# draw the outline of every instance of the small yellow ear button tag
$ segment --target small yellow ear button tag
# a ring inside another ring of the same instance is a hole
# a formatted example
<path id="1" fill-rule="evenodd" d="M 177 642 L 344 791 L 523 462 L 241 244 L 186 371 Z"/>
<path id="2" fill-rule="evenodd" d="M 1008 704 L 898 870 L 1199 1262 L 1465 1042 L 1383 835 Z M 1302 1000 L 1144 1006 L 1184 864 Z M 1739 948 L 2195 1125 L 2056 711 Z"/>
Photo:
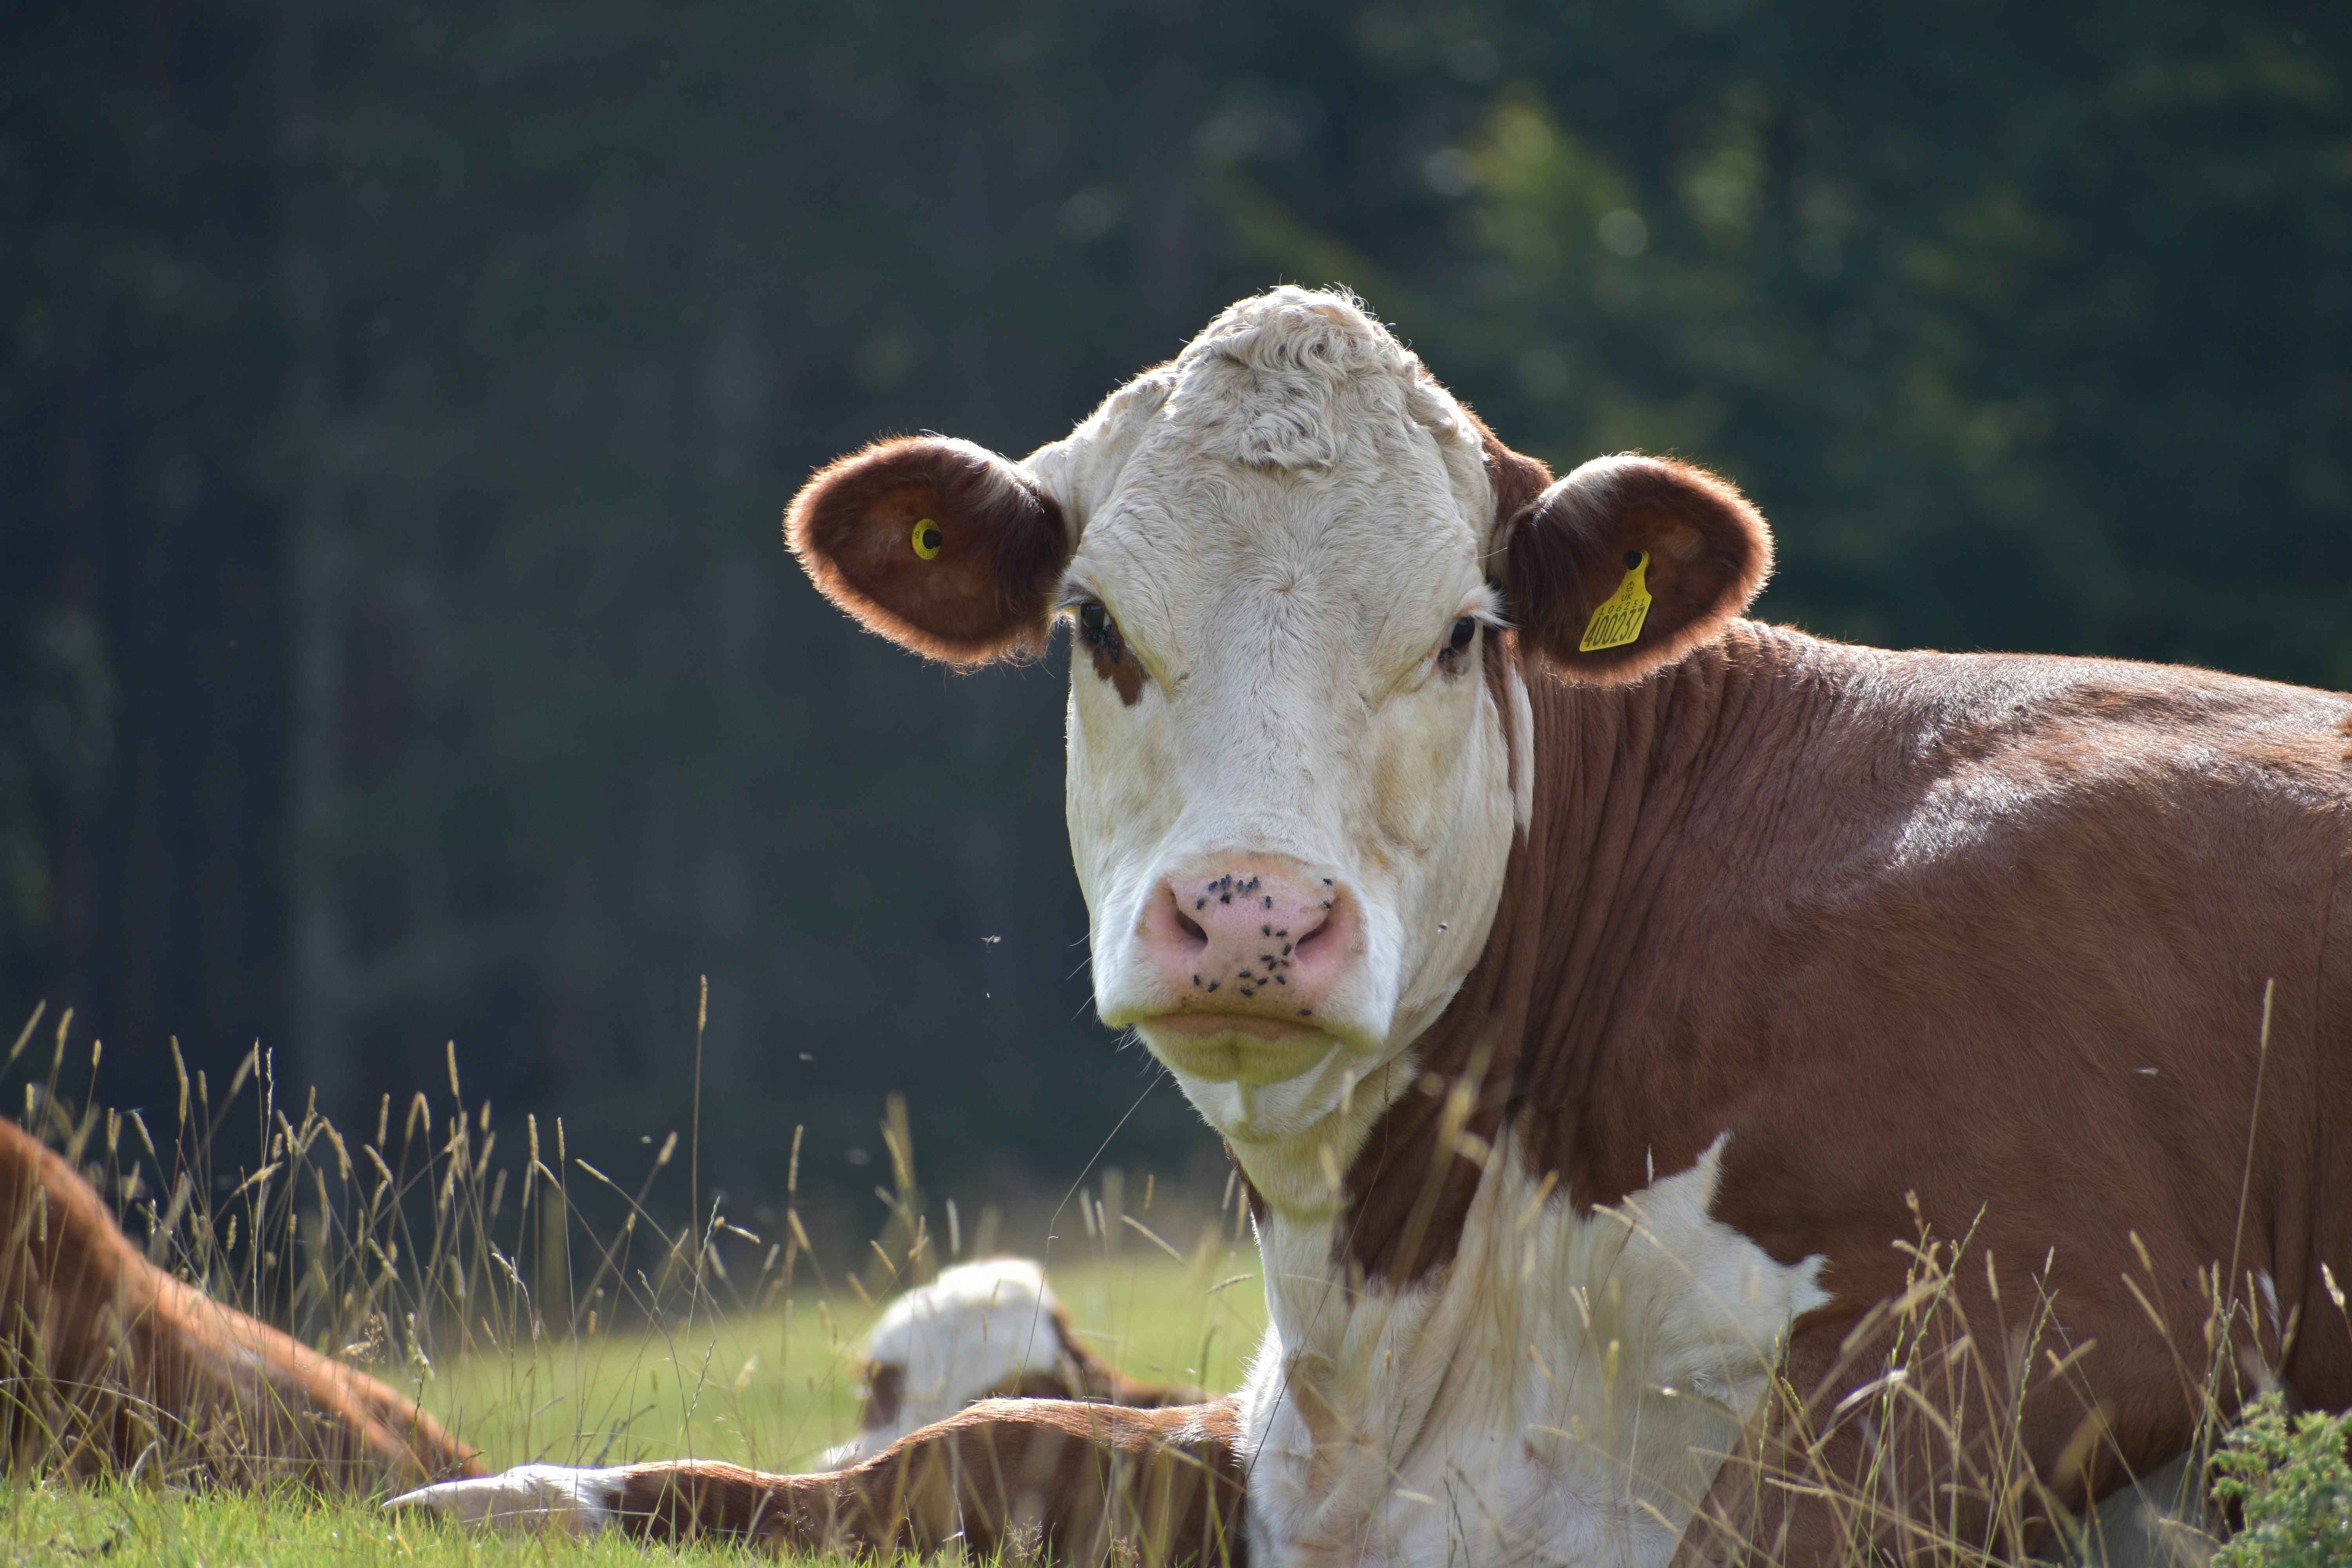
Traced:
<path id="1" fill-rule="evenodd" d="M 923 560 L 931 560 L 939 555 L 943 544 L 943 534 L 933 520 L 924 517 L 914 523 L 911 534 L 911 545 L 917 555 Z"/>
<path id="2" fill-rule="evenodd" d="M 1628 571 L 1616 590 L 1594 612 L 1580 643 L 1578 651 L 1588 653 L 1606 650 L 1632 644 L 1638 639 L 1653 600 L 1645 584 L 1645 572 L 1651 557 L 1644 552 L 1629 551 L 1626 555 Z"/>

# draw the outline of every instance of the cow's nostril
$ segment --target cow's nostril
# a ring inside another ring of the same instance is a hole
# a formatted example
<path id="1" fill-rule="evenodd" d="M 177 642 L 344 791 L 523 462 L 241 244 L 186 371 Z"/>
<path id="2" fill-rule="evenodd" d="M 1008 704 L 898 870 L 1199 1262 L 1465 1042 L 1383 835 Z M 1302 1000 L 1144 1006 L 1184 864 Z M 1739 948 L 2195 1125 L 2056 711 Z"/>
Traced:
<path id="1" fill-rule="evenodd" d="M 1330 912 L 1328 909 L 1321 912 L 1321 917 L 1312 928 L 1294 939 L 1295 952 L 1300 956 L 1306 956 L 1309 949 L 1324 942 L 1333 929 Z"/>
<path id="2" fill-rule="evenodd" d="M 1188 944 L 1196 947 L 1205 947 L 1208 940 L 1204 929 L 1179 906 L 1174 911 L 1177 926 Z"/>

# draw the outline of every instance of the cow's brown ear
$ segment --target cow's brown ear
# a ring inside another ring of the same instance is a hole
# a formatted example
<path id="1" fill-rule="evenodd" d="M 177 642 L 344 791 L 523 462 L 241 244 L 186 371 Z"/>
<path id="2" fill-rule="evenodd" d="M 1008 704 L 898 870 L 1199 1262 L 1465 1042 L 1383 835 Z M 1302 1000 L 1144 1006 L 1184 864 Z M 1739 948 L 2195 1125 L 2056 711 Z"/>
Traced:
<path id="1" fill-rule="evenodd" d="M 1570 679 L 1611 685 L 1638 679 L 1712 639 L 1753 600 L 1771 571 L 1770 534 L 1761 516 L 1730 482 L 1694 466 L 1630 453 L 1589 461 L 1542 492 L 1499 531 L 1507 553 L 1502 584 L 1507 611 L 1524 641 Z M 1597 624 L 1595 614 L 1622 590 L 1627 592 Z"/>
<path id="2" fill-rule="evenodd" d="M 906 437 L 877 443 L 820 469 L 794 499 L 784 520 L 788 545 L 821 591 L 871 630 L 921 655 L 959 666 L 981 664 L 1042 647 L 1050 629 L 1052 598 L 1071 549 L 1060 507 L 1012 463 L 970 442 L 939 437 Z"/>

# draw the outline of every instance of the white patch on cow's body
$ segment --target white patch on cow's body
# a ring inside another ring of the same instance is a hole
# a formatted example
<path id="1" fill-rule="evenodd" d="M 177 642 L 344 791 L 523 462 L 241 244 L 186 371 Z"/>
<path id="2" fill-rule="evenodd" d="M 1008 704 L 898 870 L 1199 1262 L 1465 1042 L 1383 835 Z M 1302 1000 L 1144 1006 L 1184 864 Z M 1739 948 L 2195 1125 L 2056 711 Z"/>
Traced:
<path id="1" fill-rule="evenodd" d="M 902 1399 L 894 1418 L 866 1429 L 825 1455 L 826 1468 L 839 1468 L 877 1454 L 919 1427 L 950 1416 L 979 1398 L 1010 1388 L 1026 1374 L 1052 1375 L 1061 1372 L 1064 1352 L 1054 1298 L 1037 1264 L 1025 1258 L 1000 1258 L 945 1269 L 932 1283 L 903 1294 L 886 1310 L 869 1336 L 865 1358 L 870 1365 L 903 1368 Z"/>
<path id="2" fill-rule="evenodd" d="M 383 1505 L 386 1510 L 430 1511 L 464 1522 L 515 1533 L 551 1532 L 573 1535 L 596 1534 L 614 1523 L 622 1492 L 622 1468 L 593 1468 L 527 1464 L 490 1477 L 436 1484 L 393 1498 Z"/>
<path id="3" fill-rule="evenodd" d="M 1068 591 L 1101 602 L 1148 678 L 1134 703 L 1076 659 L 1068 714 L 1067 815 L 1076 870 L 1089 906 L 1097 1008 L 1107 1025 L 1134 1025 L 1156 1051 L 1155 1019 L 1202 998 L 1174 992 L 1142 953 L 1146 916 L 1171 877 L 1284 863 L 1307 882 L 1328 877 L 1351 915 L 1349 963 L 1311 1012 L 1331 1046 L 1287 1096 L 1177 1076 L 1199 1110 L 1228 1137 L 1286 1134 L 1330 1114 L 1349 1072 L 1364 1079 L 1398 1055 L 1443 1008 L 1482 950 L 1533 779 L 1523 766 L 1517 792 L 1503 721 L 1475 648 L 1447 665 L 1437 658 L 1457 619 L 1499 620 L 1483 562 L 1494 531 L 1494 496 L 1475 427 L 1407 351 L 1350 300 L 1289 288 L 1238 303 L 1176 359 L 1114 395 L 1070 437 L 1031 456 L 1023 466 L 1062 506 L 1077 535 Z"/>
<path id="4" fill-rule="evenodd" d="M 1743 1424 L 1759 1410 L 1790 1321 L 1824 1302 L 1819 1257 L 1784 1267 L 1711 1215 L 1724 1138 L 1694 1166 L 1580 1218 L 1556 1190 L 1541 1201 L 1507 1133 L 1495 1152 L 1452 1264 L 1399 1293 L 1375 1286 L 1352 1296 L 1334 1271 L 1329 1223 L 1271 1214 L 1260 1231 L 1272 1321 L 1244 1393 L 1255 1560 L 1279 1564 L 1468 1563 L 1664 1564 Z"/>

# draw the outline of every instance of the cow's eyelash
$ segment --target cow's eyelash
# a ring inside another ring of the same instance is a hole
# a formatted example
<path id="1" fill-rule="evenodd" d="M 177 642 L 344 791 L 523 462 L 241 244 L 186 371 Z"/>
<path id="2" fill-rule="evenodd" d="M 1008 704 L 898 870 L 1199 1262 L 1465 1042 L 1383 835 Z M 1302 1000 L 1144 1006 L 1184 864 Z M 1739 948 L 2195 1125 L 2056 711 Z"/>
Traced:
<path id="1" fill-rule="evenodd" d="M 1116 628 L 1117 619 L 1101 600 L 1090 595 L 1074 595 L 1056 605 L 1057 613 L 1068 616 L 1080 637 L 1097 635 L 1107 628 Z"/>

